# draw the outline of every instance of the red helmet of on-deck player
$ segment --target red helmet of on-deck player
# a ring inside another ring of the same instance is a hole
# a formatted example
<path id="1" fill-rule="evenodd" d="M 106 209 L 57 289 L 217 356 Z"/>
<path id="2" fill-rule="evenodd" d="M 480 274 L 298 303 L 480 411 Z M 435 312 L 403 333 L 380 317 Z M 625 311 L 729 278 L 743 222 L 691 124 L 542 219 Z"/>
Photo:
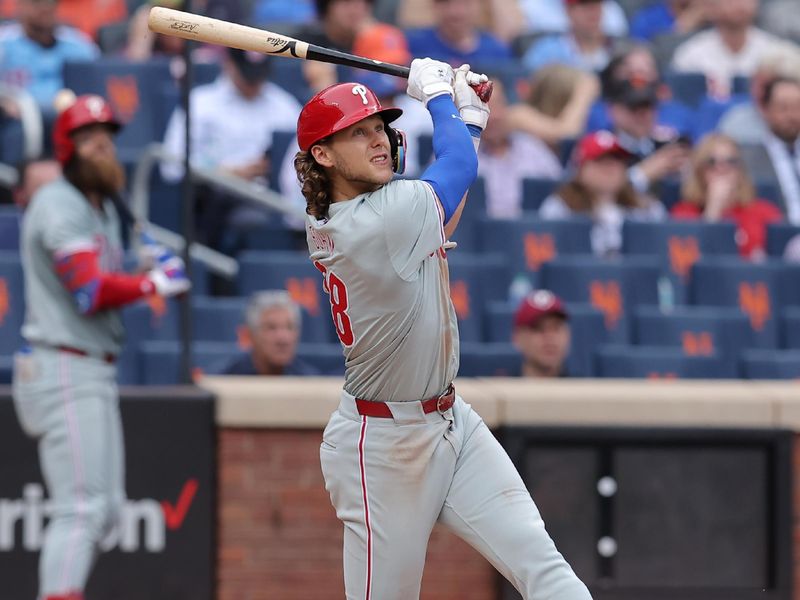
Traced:
<path id="1" fill-rule="evenodd" d="M 94 124 L 106 124 L 116 132 L 121 128 L 121 124 L 115 116 L 110 106 L 105 99 L 98 95 L 82 95 L 77 98 L 74 103 L 60 113 L 57 118 L 53 130 L 53 136 L 54 150 L 56 158 L 62 165 L 66 165 L 75 153 L 75 146 L 71 136 L 77 129 Z"/>
<path id="2" fill-rule="evenodd" d="M 374 93 L 364 85 L 357 83 L 342 83 L 330 86 L 316 94 L 303 108 L 298 119 L 297 130 L 298 143 L 301 150 L 308 151 L 315 143 L 364 119 L 373 115 L 380 115 L 384 120 L 391 147 L 393 170 L 399 173 L 403 172 L 405 153 L 405 137 L 402 131 L 391 128 L 387 125 L 402 115 L 402 110 L 397 108 L 383 108 Z"/>

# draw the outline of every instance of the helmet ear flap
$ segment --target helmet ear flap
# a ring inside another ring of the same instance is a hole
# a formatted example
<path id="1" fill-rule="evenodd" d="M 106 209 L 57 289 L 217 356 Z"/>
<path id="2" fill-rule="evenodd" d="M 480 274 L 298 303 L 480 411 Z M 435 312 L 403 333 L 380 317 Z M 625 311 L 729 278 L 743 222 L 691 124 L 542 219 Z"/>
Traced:
<path id="1" fill-rule="evenodd" d="M 388 124 L 384 126 L 390 143 L 390 151 L 391 155 L 393 172 L 400 174 L 404 173 L 406 165 L 406 154 L 407 144 L 405 132 L 399 129 L 392 128 Z"/>

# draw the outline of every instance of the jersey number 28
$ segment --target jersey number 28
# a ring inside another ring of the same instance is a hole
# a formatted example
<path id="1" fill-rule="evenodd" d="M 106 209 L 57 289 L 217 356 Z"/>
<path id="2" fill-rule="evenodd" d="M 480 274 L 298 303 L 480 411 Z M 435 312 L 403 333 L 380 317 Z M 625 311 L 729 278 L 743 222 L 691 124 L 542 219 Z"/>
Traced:
<path id="1" fill-rule="evenodd" d="M 329 296 L 331 307 L 331 312 L 333 321 L 337 335 L 344 346 L 348 347 L 352 345 L 354 341 L 354 335 L 350 319 L 347 313 L 348 305 L 348 297 L 346 285 L 342 280 L 318 261 L 314 261 L 314 265 L 323 275 L 323 289 Z"/>

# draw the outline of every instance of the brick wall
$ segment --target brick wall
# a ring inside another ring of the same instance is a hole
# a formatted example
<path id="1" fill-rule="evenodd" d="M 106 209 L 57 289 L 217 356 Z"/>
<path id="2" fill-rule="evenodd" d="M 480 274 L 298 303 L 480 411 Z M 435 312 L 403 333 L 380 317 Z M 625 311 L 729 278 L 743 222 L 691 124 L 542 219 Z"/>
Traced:
<path id="1" fill-rule="evenodd" d="M 344 598 L 341 561 L 342 529 L 324 489 L 318 454 L 322 431 L 250 429 L 220 429 L 219 434 L 219 545 L 218 600 L 323 600 Z M 497 578 L 492 567 L 470 547 L 448 532 L 436 527 L 429 545 L 421 599 L 426 600 L 488 600 L 496 597 Z"/>

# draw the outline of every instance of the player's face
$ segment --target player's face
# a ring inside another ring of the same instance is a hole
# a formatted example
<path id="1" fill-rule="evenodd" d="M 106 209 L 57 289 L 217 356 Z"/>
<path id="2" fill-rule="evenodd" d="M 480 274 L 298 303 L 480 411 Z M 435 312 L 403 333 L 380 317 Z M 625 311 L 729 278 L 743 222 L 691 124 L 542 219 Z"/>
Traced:
<path id="1" fill-rule="evenodd" d="M 521 353 L 525 362 L 541 371 L 556 375 L 562 371 L 570 346 L 570 328 L 565 319 L 557 315 L 548 315 L 539 319 L 534 327 L 521 327 L 514 332 L 514 342 Z"/>
<path id="2" fill-rule="evenodd" d="M 257 329 L 251 332 L 252 336 L 253 348 L 257 363 L 265 363 L 273 367 L 285 367 L 294 360 L 299 336 L 299 328 L 292 313 L 284 308 L 277 307 L 265 310 L 260 315 Z"/>
<path id="3" fill-rule="evenodd" d="M 328 163 L 323 166 L 332 166 L 334 170 L 334 186 L 349 187 L 358 194 L 375 189 L 389 182 L 393 176 L 390 146 L 383 119 L 376 115 L 362 120 L 332 136 L 331 140 L 325 147 Z"/>

